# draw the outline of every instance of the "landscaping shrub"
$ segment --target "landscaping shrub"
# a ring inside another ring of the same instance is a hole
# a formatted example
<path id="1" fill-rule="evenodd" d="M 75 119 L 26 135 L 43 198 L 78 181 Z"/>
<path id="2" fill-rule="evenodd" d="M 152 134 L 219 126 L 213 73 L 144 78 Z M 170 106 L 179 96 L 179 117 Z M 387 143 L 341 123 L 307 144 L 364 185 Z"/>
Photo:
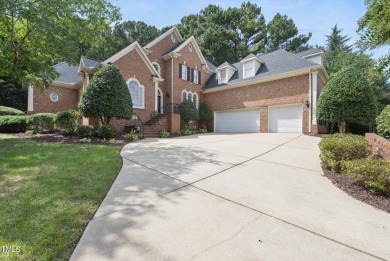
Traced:
<path id="1" fill-rule="evenodd" d="M 56 128 L 57 127 L 64 130 L 69 133 L 74 133 L 78 124 L 79 113 L 77 111 L 73 110 L 67 110 L 56 113 L 54 121 L 55 121 Z"/>
<path id="2" fill-rule="evenodd" d="M 390 195 L 390 162 L 384 160 L 366 159 L 356 159 L 358 160 L 347 161 L 343 163 L 342 173 L 344 173 L 353 178 L 361 182 L 368 189 L 373 192 Z"/>
<path id="3" fill-rule="evenodd" d="M 322 162 L 324 166 L 329 167 L 335 171 L 340 171 L 341 165 L 343 161 L 356 159 L 367 158 L 370 154 L 370 150 L 368 141 L 364 137 L 356 135 L 348 134 L 334 134 L 323 137 L 319 145 L 321 152 L 320 157 Z"/>
<path id="4" fill-rule="evenodd" d="M 91 143 L 91 139 L 89 138 L 85 138 L 87 137 L 79 139 L 79 142 L 82 143 Z"/>
<path id="5" fill-rule="evenodd" d="M 170 137 L 170 133 L 166 131 L 161 131 L 160 134 L 161 139 L 162 138 L 166 138 Z"/>
<path id="6" fill-rule="evenodd" d="M 123 139 L 131 141 L 135 141 L 139 140 L 139 135 L 135 133 L 128 133 L 122 136 L 125 138 Z"/>
<path id="7" fill-rule="evenodd" d="M 197 109 L 195 105 L 192 101 L 188 100 L 184 100 L 180 105 L 180 110 L 181 120 L 182 118 L 185 122 L 188 129 L 189 123 L 189 121 L 194 120 L 198 120 L 199 118 L 199 114 Z"/>
<path id="8" fill-rule="evenodd" d="M 390 105 L 387 105 L 378 116 L 376 119 L 377 129 L 377 133 L 381 136 L 387 139 L 390 139 Z"/>
<path id="9" fill-rule="evenodd" d="M 52 113 L 40 113 L 32 115 L 31 115 L 28 121 L 28 125 L 29 127 L 37 132 L 46 131 L 52 131 L 55 129 L 54 126 L 54 114 Z"/>
<path id="10" fill-rule="evenodd" d="M 12 133 L 21 132 L 25 132 L 27 127 L 27 123 L 29 119 L 29 116 L 23 115 L 25 116 L 19 115 L 15 116 L 0 116 L 0 132 Z"/>
<path id="11" fill-rule="evenodd" d="M 205 128 L 206 128 L 206 124 L 212 120 L 212 111 L 211 111 L 206 103 L 201 103 L 199 107 L 199 120 L 202 124 L 202 127 Z"/>
<path id="12" fill-rule="evenodd" d="M 82 138 L 89 138 L 93 136 L 94 136 L 95 130 L 96 129 L 92 126 L 90 126 L 78 125 L 75 131 L 78 136 Z"/>
<path id="13" fill-rule="evenodd" d="M 24 112 L 14 108 L 4 106 L 0 106 L 0 114 L 1 116 L 6 115 L 25 115 L 25 113 Z"/>
<path id="14" fill-rule="evenodd" d="M 100 126 L 98 129 L 98 134 L 100 138 L 105 139 L 110 139 L 115 137 L 117 133 L 117 128 L 115 126 L 107 124 L 107 125 Z"/>
<path id="15" fill-rule="evenodd" d="M 201 128 L 200 130 L 199 128 L 199 133 L 206 133 L 209 131 L 205 128 Z"/>

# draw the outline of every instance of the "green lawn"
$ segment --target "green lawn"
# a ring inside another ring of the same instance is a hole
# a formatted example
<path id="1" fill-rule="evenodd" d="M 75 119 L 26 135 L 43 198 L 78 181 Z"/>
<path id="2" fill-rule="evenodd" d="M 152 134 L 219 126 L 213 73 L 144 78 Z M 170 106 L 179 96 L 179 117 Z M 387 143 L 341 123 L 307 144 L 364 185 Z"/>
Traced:
<path id="1" fill-rule="evenodd" d="M 93 216 L 118 173 L 121 167 L 122 162 L 119 152 L 121 148 L 117 146 L 89 145 L 77 145 L 41 143 L 0 134 L 0 260 L 68 260 L 73 250 L 89 221 Z M 1 246 L 8 246 L 19 247 L 20 251 L 10 255 L 3 252 Z"/>

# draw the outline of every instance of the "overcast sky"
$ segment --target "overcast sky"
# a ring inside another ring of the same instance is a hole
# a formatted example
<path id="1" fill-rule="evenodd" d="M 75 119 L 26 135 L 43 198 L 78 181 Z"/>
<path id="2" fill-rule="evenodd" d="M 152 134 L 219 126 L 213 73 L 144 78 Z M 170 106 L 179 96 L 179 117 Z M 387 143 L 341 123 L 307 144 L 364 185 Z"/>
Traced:
<path id="1" fill-rule="evenodd" d="M 293 19 L 300 33 L 298 34 L 312 32 L 312 36 L 309 43 L 314 46 L 317 44 L 324 45 L 326 39 L 325 35 L 329 34 L 331 28 L 337 23 L 339 28 L 343 29 L 342 34 L 351 36 L 350 45 L 360 38 L 356 32 L 358 19 L 363 16 L 366 11 L 366 7 L 363 0 L 265 0 L 259 1 L 252 0 L 251 2 L 260 6 L 267 22 L 278 12 L 284 14 Z M 163 27 L 177 24 L 183 16 L 196 13 L 210 4 L 219 5 L 225 9 L 229 7 L 239 7 L 243 1 L 235 0 L 191 0 L 193 1 L 184 0 L 110 0 L 115 5 L 120 7 L 122 15 L 124 21 L 129 20 L 143 21 L 149 25 L 153 25 L 160 29 Z M 383 47 L 368 52 L 373 53 L 375 58 L 382 56 L 387 53 L 390 47 Z"/>

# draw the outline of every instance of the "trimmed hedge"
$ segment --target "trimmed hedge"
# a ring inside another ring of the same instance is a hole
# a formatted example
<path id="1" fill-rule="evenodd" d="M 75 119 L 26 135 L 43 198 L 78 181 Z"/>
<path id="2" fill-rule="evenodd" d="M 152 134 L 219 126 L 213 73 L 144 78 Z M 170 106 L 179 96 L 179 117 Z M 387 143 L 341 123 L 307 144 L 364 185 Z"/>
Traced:
<path id="1" fill-rule="evenodd" d="M 52 113 L 39 113 L 31 115 L 27 123 L 28 123 L 28 127 L 32 129 L 37 132 L 46 131 L 52 131 L 55 129 L 54 120 L 54 114 Z"/>
<path id="2" fill-rule="evenodd" d="M 0 114 L 1 116 L 6 115 L 25 115 L 25 113 L 24 112 L 14 108 L 4 106 L 0 106 Z"/>
<path id="3" fill-rule="evenodd" d="M 139 135 L 134 133 L 128 133 L 124 135 L 123 136 L 125 140 L 134 141 L 138 141 L 139 139 Z"/>
<path id="4" fill-rule="evenodd" d="M 319 145 L 321 151 L 320 158 L 323 165 L 335 171 L 340 171 L 343 161 L 365 158 L 369 156 L 371 152 L 368 141 L 364 137 L 356 135 L 348 134 L 334 134 L 323 137 Z"/>
<path id="5" fill-rule="evenodd" d="M 69 133 L 74 133 L 76 130 L 77 125 L 78 127 L 78 121 L 79 115 L 78 111 L 72 110 L 67 110 L 56 113 L 54 120 L 56 127 L 57 127 L 64 130 Z"/>
<path id="6" fill-rule="evenodd" d="M 390 162 L 384 160 L 366 159 L 356 159 L 358 160 L 347 161 L 343 163 L 342 172 L 344 174 L 346 174 L 362 183 L 366 188 L 373 192 L 388 195 L 390 195 Z"/>
<path id="7" fill-rule="evenodd" d="M 0 132 L 13 133 L 21 132 L 25 132 L 27 128 L 27 123 L 30 117 L 31 116 L 23 115 L 14 115 L 12 116 L 0 116 Z"/>

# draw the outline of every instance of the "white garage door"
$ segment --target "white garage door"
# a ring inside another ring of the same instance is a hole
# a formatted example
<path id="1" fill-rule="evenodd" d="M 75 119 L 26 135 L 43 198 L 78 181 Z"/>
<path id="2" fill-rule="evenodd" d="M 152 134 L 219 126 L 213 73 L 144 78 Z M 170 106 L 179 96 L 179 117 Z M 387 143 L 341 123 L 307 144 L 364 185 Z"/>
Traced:
<path id="1" fill-rule="evenodd" d="M 251 110 L 243 110 L 220 112 L 216 112 L 215 117 L 215 131 L 218 132 L 260 132 L 260 109 L 253 109 Z"/>
<path id="2" fill-rule="evenodd" d="M 301 104 L 297 105 L 293 105 L 276 107 L 269 107 L 269 132 L 300 133 L 302 132 L 302 105 Z"/>

